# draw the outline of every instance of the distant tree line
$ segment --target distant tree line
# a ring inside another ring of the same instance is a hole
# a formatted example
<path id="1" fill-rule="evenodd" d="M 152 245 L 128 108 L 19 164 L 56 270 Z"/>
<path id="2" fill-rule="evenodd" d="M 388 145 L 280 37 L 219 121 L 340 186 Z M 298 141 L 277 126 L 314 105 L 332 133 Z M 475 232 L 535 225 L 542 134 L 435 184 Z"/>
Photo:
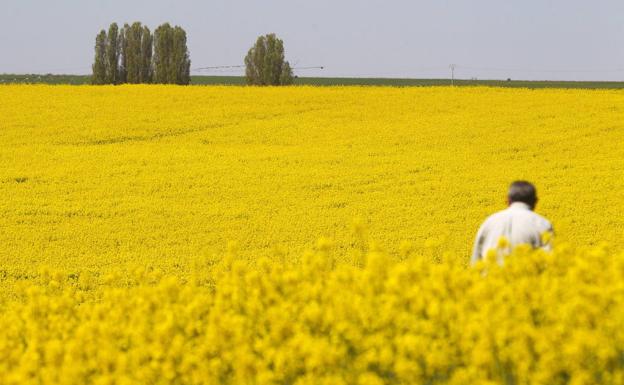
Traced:
<path id="1" fill-rule="evenodd" d="M 169 23 L 161 24 L 152 34 L 149 28 L 136 21 L 131 25 L 126 24 L 120 29 L 116 23 L 112 23 L 107 31 L 101 30 L 96 37 L 92 80 L 93 84 L 153 83 L 186 85 L 190 83 L 190 60 L 186 32 L 179 26 L 172 27 Z M 244 59 L 245 65 L 245 76 L 247 84 L 263 86 L 272 85 L 289 85 L 293 83 L 293 73 L 289 62 L 285 60 L 284 46 L 283 41 L 274 34 L 268 34 L 259 37 Z"/>
<path id="2" fill-rule="evenodd" d="M 92 80 L 93 84 L 153 83 L 174 84 L 190 84 L 190 59 L 187 44 L 186 32 L 179 26 L 172 27 L 169 23 L 161 24 L 152 34 L 149 28 L 136 21 L 131 25 L 126 24 L 120 30 L 116 23 L 111 24 L 108 31 L 102 30 L 96 37 Z"/>

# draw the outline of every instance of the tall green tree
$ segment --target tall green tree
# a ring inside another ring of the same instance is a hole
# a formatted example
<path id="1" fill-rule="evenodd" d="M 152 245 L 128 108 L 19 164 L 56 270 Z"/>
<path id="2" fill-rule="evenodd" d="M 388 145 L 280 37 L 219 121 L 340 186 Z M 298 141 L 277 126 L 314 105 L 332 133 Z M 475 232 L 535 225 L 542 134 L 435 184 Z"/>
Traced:
<path id="1" fill-rule="evenodd" d="M 106 63 L 107 61 L 106 52 L 107 38 L 105 30 L 101 30 L 99 34 L 96 36 L 95 45 L 95 54 L 94 63 L 92 67 L 92 84 L 106 84 L 107 80 L 106 67 L 107 67 Z"/>
<path id="2" fill-rule="evenodd" d="M 153 59 L 154 80 L 156 83 L 171 84 L 189 84 L 190 80 L 190 60 L 187 42 L 186 32 L 179 26 L 172 27 L 169 23 L 164 23 L 157 28 L 154 32 L 154 48 Z"/>
<path id="3" fill-rule="evenodd" d="M 142 30 L 141 53 L 141 82 L 146 83 L 152 83 L 153 67 L 152 63 L 153 43 L 153 38 L 150 29 L 145 25 Z"/>
<path id="4" fill-rule="evenodd" d="M 190 62 L 189 53 L 187 45 L 187 39 L 186 32 L 180 26 L 175 26 L 173 33 L 173 78 L 171 79 L 171 83 L 186 85 L 190 83 Z"/>
<path id="5" fill-rule="evenodd" d="M 128 83 L 142 83 L 143 63 L 142 52 L 142 40 L 143 28 L 140 22 L 135 22 L 126 30 L 125 35 L 126 53 L 125 51 L 126 61 L 126 79 Z"/>
<path id="6" fill-rule="evenodd" d="M 283 41 L 274 34 L 267 34 L 258 38 L 254 46 L 248 52 L 245 58 L 246 74 L 247 83 L 251 85 L 287 85 L 292 84 L 293 80 L 292 70 L 289 63 L 285 59 L 284 48 Z"/>
<path id="7" fill-rule="evenodd" d="M 127 23 L 121 29 L 119 35 L 120 58 L 119 75 L 119 83 L 127 83 L 127 43 L 126 34 L 130 27 Z"/>
<path id="8" fill-rule="evenodd" d="M 119 60 L 120 54 L 119 29 L 117 23 L 112 23 L 109 28 L 109 29 L 106 41 L 106 83 L 111 84 L 119 84 Z"/>
<path id="9" fill-rule="evenodd" d="M 280 84 L 283 85 L 291 85 L 293 82 L 293 72 L 291 67 L 288 61 L 285 61 L 282 67 L 282 72 L 280 78 Z"/>
<path id="10" fill-rule="evenodd" d="M 154 34 L 154 53 L 153 57 L 154 71 L 154 81 L 157 83 L 165 84 L 169 82 L 170 64 L 171 60 L 170 60 L 173 49 L 172 45 L 173 39 L 172 37 L 173 33 L 173 29 L 169 23 L 164 23 L 155 29 Z"/>

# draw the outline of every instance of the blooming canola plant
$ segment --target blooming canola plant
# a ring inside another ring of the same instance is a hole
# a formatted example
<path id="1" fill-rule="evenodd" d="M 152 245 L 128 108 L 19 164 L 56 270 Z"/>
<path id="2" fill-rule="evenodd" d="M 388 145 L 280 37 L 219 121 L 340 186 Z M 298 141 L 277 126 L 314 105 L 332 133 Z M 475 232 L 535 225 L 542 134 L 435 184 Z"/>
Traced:
<path id="1" fill-rule="evenodd" d="M 190 384 L 231 383 L 348 384 L 475 383 L 554 384 L 621 383 L 624 379 L 624 333 L 624 236 L 624 92 L 613 91 L 474 88 L 296 87 L 276 88 L 144 86 L 1 86 L 0 91 L 0 211 L 0 384 Z M 541 198 L 536 210 L 553 221 L 556 233 L 554 253 L 519 248 L 501 267 L 490 259 L 473 268 L 466 267 L 476 228 L 487 215 L 503 207 L 506 187 L 514 179 L 532 180 Z"/>

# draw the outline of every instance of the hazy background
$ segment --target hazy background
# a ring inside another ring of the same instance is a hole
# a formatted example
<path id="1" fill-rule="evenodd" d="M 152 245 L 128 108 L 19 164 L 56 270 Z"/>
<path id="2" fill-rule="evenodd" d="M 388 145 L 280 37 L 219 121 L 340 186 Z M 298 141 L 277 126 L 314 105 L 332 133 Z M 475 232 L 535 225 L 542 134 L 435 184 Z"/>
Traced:
<path id="1" fill-rule="evenodd" d="M 285 41 L 287 59 L 296 67 L 325 66 L 325 70 L 299 70 L 294 72 L 301 76 L 450 78 L 449 63 L 457 64 L 456 77 L 485 79 L 624 80 L 624 0 L 402 0 L 398 1 L 380 0 L 174 0 L 0 0 L 0 73 L 90 73 L 95 35 L 114 21 L 118 23 L 141 21 L 152 29 L 166 20 L 187 30 L 193 70 L 198 67 L 242 64 L 243 57 L 258 35 L 274 32 Z M 193 71 L 197 74 L 240 75 L 243 70 Z"/>

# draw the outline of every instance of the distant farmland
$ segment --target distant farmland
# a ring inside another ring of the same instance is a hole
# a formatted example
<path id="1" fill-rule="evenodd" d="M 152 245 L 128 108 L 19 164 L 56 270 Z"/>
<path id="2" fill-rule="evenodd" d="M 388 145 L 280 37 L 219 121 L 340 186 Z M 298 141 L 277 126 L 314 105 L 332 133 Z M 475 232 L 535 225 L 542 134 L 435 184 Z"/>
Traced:
<path id="1" fill-rule="evenodd" d="M 413 79 L 391 78 L 342 78 L 320 77 L 300 77 L 295 79 L 295 85 L 336 86 L 346 85 L 355 86 L 395 86 L 399 87 L 410 86 L 446 86 L 451 84 L 450 79 Z M 455 80 L 455 86 L 483 86 L 529 88 L 568 88 L 591 89 L 624 89 L 624 81 L 553 81 L 495 80 Z M 30 74 L 24 75 L 0 74 L 0 84 L 22 84 L 26 83 L 41 84 L 62 84 L 77 85 L 90 84 L 90 75 L 55 75 L 51 74 L 45 75 Z M 191 76 L 191 84 L 198 85 L 245 85 L 245 78 L 240 76 Z"/>

